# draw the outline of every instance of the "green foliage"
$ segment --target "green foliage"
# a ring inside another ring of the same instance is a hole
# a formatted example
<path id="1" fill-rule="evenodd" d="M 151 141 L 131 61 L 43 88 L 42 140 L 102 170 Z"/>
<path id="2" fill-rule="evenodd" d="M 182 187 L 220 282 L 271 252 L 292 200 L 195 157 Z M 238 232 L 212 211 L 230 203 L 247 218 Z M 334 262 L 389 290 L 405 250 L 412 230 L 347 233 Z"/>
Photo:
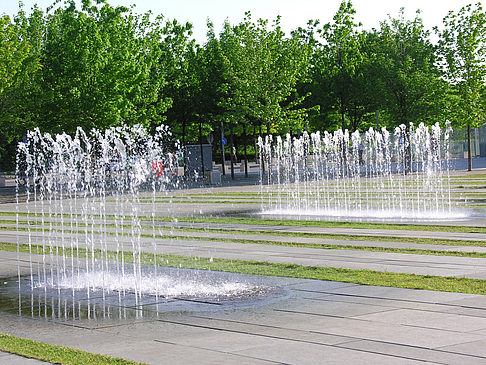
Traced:
<path id="1" fill-rule="evenodd" d="M 486 118 L 486 106 L 484 100 L 486 73 L 486 44 L 485 40 L 486 32 L 486 15 L 483 11 L 480 2 L 473 8 L 472 4 L 462 7 L 457 13 L 451 12 L 443 19 L 444 29 L 440 34 L 440 54 L 445 75 L 457 92 L 453 100 L 456 111 L 454 120 L 455 124 L 465 125 L 467 129 L 468 170 L 472 171 L 471 138 L 471 127 L 477 127 Z"/>
<path id="2" fill-rule="evenodd" d="M 424 27 L 418 10 L 415 19 L 407 21 L 404 17 L 404 9 L 402 8 L 398 18 L 390 18 L 382 23 L 379 31 L 369 35 L 370 47 L 375 60 L 373 66 L 383 107 L 389 112 L 394 124 L 407 124 L 411 122 L 421 122 L 436 123 L 439 111 L 436 107 L 443 94 L 445 86 L 440 78 L 440 74 L 435 65 L 436 61 L 435 49 L 429 38 L 430 34 Z"/>
<path id="3" fill-rule="evenodd" d="M 236 150 L 243 151 L 241 144 L 252 145 L 249 137 L 257 132 L 278 133 L 344 128 L 365 130 L 375 125 L 378 111 L 380 126 L 390 127 L 409 122 L 441 123 L 450 118 L 456 126 L 476 126 L 485 119 L 486 35 L 486 17 L 480 5 L 469 5 L 446 16 L 437 47 L 433 44 L 418 11 L 414 19 L 406 20 L 402 9 L 398 17 L 385 19 L 377 30 L 363 31 L 354 19 L 356 13 L 351 1 L 343 0 L 331 23 L 319 27 L 319 21 L 314 20 L 286 35 L 281 29 L 279 16 L 272 22 L 263 19 L 253 20 L 249 11 L 237 25 L 226 22 L 218 36 L 209 20 L 206 43 L 199 45 L 191 38 L 193 25 L 146 14 L 136 14 L 132 8 L 110 6 L 106 0 L 89 1 L 59 0 L 45 12 L 35 7 L 27 15 L 22 9 L 12 20 L 7 16 L 0 17 L 0 170 L 13 169 L 16 145 L 27 130 L 37 126 L 48 132 L 73 132 L 78 125 L 87 129 L 140 123 L 153 128 L 162 123 L 168 124 L 175 136 L 185 143 L 197 143 L 212 131 L 219 136 L 221 123 L 232 136 Z"/>
<path id="4" fill-rule="evenodd" d="M 222 78 L 224 82 L 221 87 L 222 95 L 219 105 L 223 110 L 223 118 L 229 122 L 235 124 L 239 122 L 252 122 L 256 125 L 265 125 L 268 132 L 285 132 L 292 128 L 296 130 L 302 130 L 307 110 L 299 105 L 304 97 L 295 97 L 296 85 L 298 81 L 304 77 L 310 55 L 310 49 L 307 44 L 302 44 L 297 37 L 286 37 L 280 26 L 280 18 L 277 18 L 269 29 L 267 20 L 260 19 L 255 23 L 251 21 L 251 14 L 247 12 L 245 18 L 239 25 L 233 26 L 226 22 L 219 39 L 220 58 L 222 62 Z"/>
<path id="5" fill-rule="evenodd" d="M 440 34 L 440 55 L 445 76 L 457 90 L 456 106 L 459 112 L 455 121 L 458 125 L 469 125 L 475 127 L 486 118 L 484 99 L 486 72 L 486 16 L 479 2 L 475 7 L 468 5 L 461 8 L 457 13 L 451 12 L 443 19 L 444 29 Z"/>
<path id="6" fill-rule="evenodd" d="M 159 45 L 163 31 L 160 17 L 150 23 L 149 14 L 135 15 L 125 7 L 114 8 L 103 2 L 96 6 L 90 6 L 89 2 L 84 2 L 82 9 L 78 10 L 71 4 L 48 15 L 43 66 L 43 122 L 51 130 L 66 130 L 72 132 L 78 124 L 87 129 L 94 127 L 102 128 L 123 123 L 130 124 L 156 122 L 161 120 L 161 114 L 167 109 L 168 101 L 158 95 L 165 83 L 165 76 L 158 64 L 161 52 Z"/>
<path id="7" fill-rule="evenodd" d="M 11 168 L 10 159 L 4 155 L 14 156 L 16 147 L 15 138 L 23 133 L 25 129 L 35 124 L 32 120 L 37 106 L 33 102 L 33 96 L 39 84 L 38 72 L 41 66 L 39 60 L 40 55 L 39 42 L 40 37 L 39 30 L 42 26 L 42 13 L 36 7 L 28 19 L 24 12 L 20 11 L 13 21 L 7 16 L 0 17 L 0 162 L 0 170 Z"/>
<path id="8" fill-rule="evenodd" d="M 321 33 L 324 43 L 320 49 L 321 54 L 321 58 L 323 77 L 328 78 L 328 85 L 330 93 L 334 100 L 334 107 L 341 117 L 341 129 L 347 128 L 345 117 L 347 110 L 352 108 L 352 105 L 356 100 L 357 85 L 359 85 L 360 70 L 363 60 L 361 41 L 361 37 L 357 29 L 357 25 L 354 21 L 354 16 L 356 12 L 353 7 L 351 1 L 343 0 L 338 11 L 333 18 L 334 22 L 326 24 L 321 31 Z"/>
<path id="9" fill-rule="evenodd" d="M 321 116 L 317 118 L 314 129 L 324 129 L 349 128 L 353 130 L 362 129 L 366 116 L 378 108 L 374 82 L 377 75 L 373 75 L 373 67 L 374 57 L 369 51 L 369 46 L 367 42 L 366 33 L 358 31 L 360 24 L 356 24 L 354 20 L 355 11 L 350 1 L 343 1 L 333 19 L 333 23 L 326 24 L 318 31 L 321 36 L 323 43 L 317 43 L 312 60 L 311 83 L 309 88 L 312 94 L 311 99 L 320 106 Z"/>

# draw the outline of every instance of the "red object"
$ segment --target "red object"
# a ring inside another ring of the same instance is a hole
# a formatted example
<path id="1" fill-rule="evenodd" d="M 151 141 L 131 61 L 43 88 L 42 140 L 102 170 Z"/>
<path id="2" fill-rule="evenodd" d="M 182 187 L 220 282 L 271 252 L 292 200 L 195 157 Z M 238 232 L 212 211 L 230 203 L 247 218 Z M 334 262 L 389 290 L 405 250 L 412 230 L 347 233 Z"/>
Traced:
<path id="1" fill-rule="evenodd" d="M 159 161 L 156 161 L 152 162 L 152 170 L 157 177 L 162 177 L 163 175 L 164 165 L 163 167 L 163 162 Z"/>

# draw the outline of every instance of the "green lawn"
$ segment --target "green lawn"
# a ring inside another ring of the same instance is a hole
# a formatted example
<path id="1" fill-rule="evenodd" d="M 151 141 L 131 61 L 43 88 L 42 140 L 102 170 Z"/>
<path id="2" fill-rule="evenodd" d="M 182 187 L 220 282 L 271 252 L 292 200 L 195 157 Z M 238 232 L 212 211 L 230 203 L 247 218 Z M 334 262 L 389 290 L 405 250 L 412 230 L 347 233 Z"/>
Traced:
<path id="1" fill-rule="evenodd" d="M 155 255 L 156 265 L 162 266 L 191 268 L 215 271 L 220 271 L 258 275 L 289 277 L 320 280 L 347 282 L 365 285 L 386 286 L 393 287 L 465 293 L 486 295 L 486 280 L 464 278 L 385 272 L 369 270 L 358 270 L 339 268 L 308 266 L 293 264 L 272 263 L 264 261 L 251 261 L 170 255 Z M 154 253 L 143 252 L 141 256 L 141 263 L 154 265 Z M 12 243 L 0 243 L 0 250 L 17 252 L 17 245 Z M 25 244 L 19 244 L 20 252 L 29 252 L 29 246 Z M 132 252 L 124 252 L 126 263 L 133 259 Z M 32 245 L 31 250 L 41 252 L 43 246 Z M 86 257 L 86 249 L 79 248 L 79 257 Z M 64 248 L 65 256 L 69 256 L 73 253 L 70 248 Z M 109 258 L 116 258 L 116 252 L 109 251 Z M 96 250 L 96 256 L 100 257 L 102 251 Z"/>
<path id="2" fill-rule="evenodd" d="M 135 365 L 142 364 L 120 358 L 116 358 L 104 355 L 90 353 L 83 351 L 66 347 L 35 341 L 6 334 L 0 334 L 0 350 L 6 352 L 23 356 L 23 357 L 37 359 L 55 364 L 84 365 Z"/>

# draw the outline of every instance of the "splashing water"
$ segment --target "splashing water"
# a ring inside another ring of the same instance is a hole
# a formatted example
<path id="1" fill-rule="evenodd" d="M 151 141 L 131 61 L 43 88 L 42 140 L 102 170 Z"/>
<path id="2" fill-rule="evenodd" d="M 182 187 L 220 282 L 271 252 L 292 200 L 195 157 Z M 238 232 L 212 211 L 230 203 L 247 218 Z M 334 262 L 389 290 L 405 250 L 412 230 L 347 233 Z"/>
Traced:
<path id="1" fill-rule="evenodd" d="M 160 296 L 165 298 L 176 297 L 225 297 L 249 295 L 266 290 L 266 286 L 243 281 L 235 281 L 234 279 L 219 277 L 215 275 L 205 275 L 197 272 L 178 270 L 165 270 L 156 274 L 153 270 L 143 270 L 141 278 L 137 277 L 132 274 L 125 275 L 121 281 L 115 270 L 106 272 L 96 271 L 71 275 L 57 279 L 56 277 L 48 278 L 44 281 L 36 281 L 34 289 L 73 289 L 83 291 L 89 287 L 93 292 L 120 292 L 124 291 L 133 293 L 137 290 L 145 295 Z"/>
<path id="2" fill-rule="evenodd" d="M 331 218 L 361 218 L 428 220 L 459 219 L 467 217 L 469 213 L 455 208 L 451 198 L 449 167 L 449 140 L 452 130 L 448 122 L 444 131 L 436 124 L 430 128 L 421 123 L 416 129 L 413 124 L 398 126 L 391 134 L 385 127 L 378 131 L 371 128 L 364 133 L 339 130 L 333 133 L 304 133 L 298 138 L 292 138 L 289 134 L 285 138 L 268 136 L 258 141 L 261 164 L 267 168 L 261 171 L 262 215 L 315 216 Z"/>
<path id="3" fill-rule="evenodd" d="M 28 133 L 26 140 L 19 144 L 17 164 L 18 182 L 23 179 L 26 185 L 27 201 L 16 205 L 26 209 L 29 248 L 30 284 L 31 289 L 60 290 L 71 289 L 73 296 L 75 291 L 85 291 L 87 298 L 100 293 L 104 298 L 114 292 L 135 295 L 135 305 L 145 295 L 159 296 L 202 295 L 230 296 L 256 290 L 254 285 L 232 281 L 210 282 L 201 279 L 202 275 L 158 274 L 157 255 L 163 251 L 157 244 L 156 233 L 156 196 L 166 191 L 166 185 L 173 183 L 169 174 L 164 171 L 167 167 L 165 139 L 171 134 L 166 127 L 158 127 L 153 137 L 141 126 L 113 128 L 105 131 L 94 130 L 88 135 L 79 127 L 74 137 L 64 134 L 53 136 L 41 133 L 38 129 Z M 142 230 L 147 228 L 148 221 L 152 224 L 152 240 L 148 246 L 144 247 Z M 35 264 L 31 258 L 37 254 L 43 258 Z M 150 271 L 144 263 L 149 259 L 154 263 Z M 17 231 L 19 236 L 19 216 L 17 212 Z M 144 203 L 152 198 L 151 206 Z"/>

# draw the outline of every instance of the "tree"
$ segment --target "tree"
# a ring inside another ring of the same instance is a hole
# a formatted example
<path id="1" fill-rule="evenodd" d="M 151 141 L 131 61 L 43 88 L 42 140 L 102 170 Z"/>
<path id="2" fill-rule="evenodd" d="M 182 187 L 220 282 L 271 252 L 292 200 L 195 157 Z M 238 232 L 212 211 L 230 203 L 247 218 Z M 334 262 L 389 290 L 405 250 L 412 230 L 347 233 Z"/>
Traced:
<path id="1" fill-rule="evenodd" d="M 372 50 L 374 59 L 375 75 L 377 75 L 377 87 L 381 89 L 381 97 L 384 107 L 392 119 L 392 125 L 421 121 L 426 122 L 435 122 L 438 111 L 435 107 L 442 96 L 444 84 L 440 77 L 440 73 L 435 65 L 436 59 L 435 48 L 429 40 L 430 33 L 424 27 L 418 10 L 415 19 L 407 21 L 404 17 L 404 11 L 402 7 L 398 18 L 390 18 L 386 21 L 381 22 L 380 30 L 373 35 L 374 45 Z"/>
<path id="2" fill-rule="evenodd" d="M 171 21 L 167 21 L 163 30 L 163 37 L 160 42 L 161 56 L 159 60 L 158 66 L 161 72 L 166 74 L 166 81 L 161 97 L 169 97 L 171 100 L 171 105 L 166 113 L 167 119 L 167 124 L 171 127 L 172 131 L 182 137 L 182 143 L 185 144 L 187 140 L 188 129 L 198 112 L 196 105 L 197 91 L 199 87 L 200 80 L 197 66 L 200 49 L 190 37 L 192 33 L 192 25 L 189 23 L 181 24 L 175 20 Z"/>
<path id="3" fill-rule="evenodd" d="M 37 34 L 39 22 L 43 14 L 35 7 L 31 15 L 28 19 L 23 10 L 19 12 L 12 22 L 8 16 L 1 16 L 0 21 L 0 155 L 0 169 L 12 169 L 15 161 L 15 153 L 16 143 L 31 125 L 35 109 L 32 105 L 37 85 L 37 76 L 40 69 L 39 56 L 39 47 L 35 41 L 41 39 L 42 35 Z"/>
<path id="4" fill-rule="evenodd" d="M 341 2 L 339 9 L 333 18 L 334 22 L 326 24 L 321 31 L 322 37 L 325 42 L 321 49 L 324 66 L 324 77 L 328 79 L 331 94 L 334 100 L 334 104 L 341 118 L 341 128 L 346 130 L 346 111 L 350 109 L 354 96 L 356 79 L 358 76 L 363 57 L 361 51 L 361 39 L 357 29 L 358 24 L 354 23 L 354 15 L 356 12 L 352 5 L 351 1 L 345 0 Z"/>
<path id="5" fill-rule="evenodd" d="M 162 32 L 161 18 L 157 18 L 154 22 L 150 22 L 150 14 L 135 15 L 125 7 L 112 7 L 103 0 L 97 0 L 96 5 L 92 5 L 90 0 L 83 0 L 81 10 L 77 9 L 74 0 L 68 0 L 65 8 L 59 8 L 47 17 L 45 48 L 43 55 L 43 126 L 49 130 L 73 132 L 78 124 L 86 129 L 94 127 L 103 129 L 113 125 L 139 123 L 143 124 L 160 123 L 170 101 L 160 96 L 165 80 L 164 68 L 157 67 L 161 51 L 159 45 Z"/>
<path id="6" fill-rule="evenodd" d="M 442 63 L 446 78 L 456 87 L 458 94 L 459 123 L 466 126 L 467 130 L 468 160 L 468 170 L 472 171 L 471 138 L 471 127 L 477 127 L 486 115 L 485 107 L 482 97 L 484 95 L 486 71 L 486 16 L 482 9 L 481 4 L 477 3 L 474 8 L 471 4 L 463 7 L 456 13 L 451 11 L 443 20 L 444 29 L 440 34 L 440 52 Z"/>
<path id="7" fill-rule="evenodd" d="M 260 19 L 254 24 L 251 20 L 251 13 L 246 13 L 245 19 L 238 25 L 233 27 L 226 23 L 220 37 L 221 50 L 223 59 L 223 74 L 226 81 L 222 88 L 224 93 L 220 105 L 224 109 L 228 119 L 237 122 L 252 120 L 265 126 L 267 133 L 274 131 L 285 132 L 292 128 L 296 130 L 302 129 L 307 110 L 300 106 L 302 98 L 295 99 L 296 84 L 304 75 L 306 71 L 310 54 L 308 47 L 303 47 L 301 42 L 295 37 L 286 37 L 280 26 L 280 18 L 276 19 L 269 30 L 268 21 Z"/>

